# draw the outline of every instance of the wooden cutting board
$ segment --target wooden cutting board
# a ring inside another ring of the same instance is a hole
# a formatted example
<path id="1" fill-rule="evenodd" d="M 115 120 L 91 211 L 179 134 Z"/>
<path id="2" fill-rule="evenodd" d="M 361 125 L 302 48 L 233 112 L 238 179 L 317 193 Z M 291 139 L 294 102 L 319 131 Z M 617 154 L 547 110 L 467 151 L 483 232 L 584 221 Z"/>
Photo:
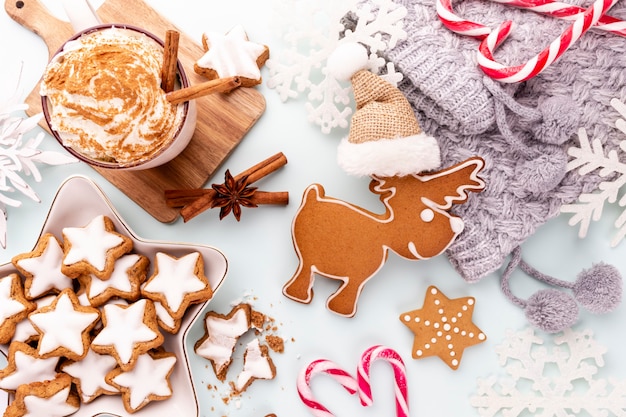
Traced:
<path id="1" fill-rule="evenodd" d="M 160 167 L 141 171 L 115 171 L 98 168 L 96 170 L 159 221 L 168 223 L 178 219 L 178 210 L 167 207 L 164 198 L 164 189 L 201 188 L 243 138 L 265 110 L 265 99 L 256 89 L 240 88 L 227 95 L 217 94 L 197 99 L 198 119 L 196 131 L 189 145 L 184 152 L 172 161 Z M 193 72 L 193 63 L 204 53 L 199 40 L 193 40 L 142 0 L 106 0 L 97 12 L 103 23 L 126 23 L 141 27 L 163 39 L 167 29 L 175 29 L 180 31 L 179 58 L 186 70 L 192 85 L 207 80 Z M 5 0 L 5 8 L 9 16 L 17 22 L 37 34 L 45 41 L 51 57 L 66 40 L 72 36 L 73 30 L 70 24 L 55 18 L 39 0 Z M 42 111 L 38 84 L 26 99 L 31 115 Z M 48 128 L 44 120 L 42 127 Z"/>

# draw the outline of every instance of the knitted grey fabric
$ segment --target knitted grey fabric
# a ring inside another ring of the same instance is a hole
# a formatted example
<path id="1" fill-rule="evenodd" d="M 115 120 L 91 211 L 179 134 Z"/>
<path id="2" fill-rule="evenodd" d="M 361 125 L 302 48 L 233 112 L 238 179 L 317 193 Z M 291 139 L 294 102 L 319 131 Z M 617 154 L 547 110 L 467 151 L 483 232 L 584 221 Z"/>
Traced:
<path id="1" fill-rule="evenodd" d="M 446 252 L 451 263 L 467 282 L 474 282 L 499 269 L 508 255 L 548 220 L 558 215 L 561 205 L 574 202 L 582 192 L 591 192 L 601 179 L 596 175 L 581 176 L 575 172 L 565 173 L 567 147 L 578 143 L 575 133 L 580 126 L 586 128 L 590 138 L 600 139 L 608 149 L 616 149 L 623 136 L 613 125 L 619 115 L 608 103 L 613 97 L 626 101 L 626 38 L 592 30 L 538 77 L 513 85 L 501 84 L 486 77 L 475 63 L 476 52 L 480 41 L 452 33 L 441 24 L 436 14 L 434 0 L 396 0 L 408 10 L 404 25 L 409 37 L 384 54 L 405 77 L 399 87 L 411 104 L 424 131 L 439 140 L 444 167 L 476 154 L 486 159 L 486 167 L 482 174 L 488 187 L 480 194 L 473 195 L 466 204 L 454 208 L 465 223 L 465 230 Z M 569 22 L 490 2 L 469 0 L 455 3 L 455 10 L 460 16 L 494 27 L 506 19 L 515 21 L 515 30 L 496 52 L 496 60 L 507 65 L 523 64 L 557 37 Z M 626 2 L 620 2 L 608 13 L 622 19 L 626 18 Z"/>

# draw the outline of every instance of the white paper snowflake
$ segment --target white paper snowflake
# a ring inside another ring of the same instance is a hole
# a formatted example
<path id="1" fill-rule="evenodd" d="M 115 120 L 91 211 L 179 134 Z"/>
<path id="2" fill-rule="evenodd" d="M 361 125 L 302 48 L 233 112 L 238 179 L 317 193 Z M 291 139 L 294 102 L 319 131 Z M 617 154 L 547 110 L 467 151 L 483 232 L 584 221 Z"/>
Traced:
<path id="1" fill-rule="evenodd" d="M 613 150 L 605 154 L 602 143 L 599 139 L 590 140 L 585 129 L 581 128 L 578 133 L 580 147 L 569 147 L 568 154 L 574 158 L 567 165 L 568 171 L 577 169 L 582 176 L 597 170 L 601 177 L 611 177 L 606 181 L 602 181 L 597 188 L 597 192 L 581 194 L 577 202 L 572 204 L 566 204 L 561 207 L 561 213 L 573 214 L 569 221 L 570 226 L 580 225 L 579 232 L 579 237 L 584 238 L 587 234 L 591 222 L 601 220 L 603 209 L 606 203 L 613 204 L 617 202 L 619 207 L 624 208 L 614 224 L 618 231 L 611 241 L 611 246 L 615 247 L 626 237 L 626 195 L 619 196 L 626 181 L 626 162 L 621 161 L 617 151 Z M 626 135 L 626 104 L 614 98 L 610 104 L 623 116 L 615 122 L 616 128 Z M 626 137 L 619 144 L 621 151 L 626 152 Z"/>
<path id="2" fill-rule="evenodd" d="M 0 245 L 6 249 L 6 239 L 7 223 L 6 210 L 7 206 L 18 207 L 22 204 L 20 200 L 14 198 L 10 195 L 17 191 L 36 202 L 40 202 L 39 197 L 24 178 L 30 176 L 37 182 L 41 181 L 42 177 L 37 164 L 58 165 L 76 162 L 76 158 L 60 153 L 37 149 L 46 135 L 42 132 L 26 140 L 25 135 L 29 133 L 36 127 L 43 114 L 40 114 L 25 118 L 13 114 L 25 110 L 29 107 L 13 97 L 4 103 L 0 103 L 0 209 L 2 213 L 0 217 Z"/>
<path id="3" fill-rule="evenodd" d="M 495 375 L 477 379 L 478 393 L 470 398 L 471 405 L 476 408 L 481 417 L 514 417 L 522 415 L 531 415 L 535 417 L 572 417 L 576 415 L 583 415 L 593 417 L 626 416 L 626 380 L 619 380 L 615 378 L 601 379 L 596 377 L 599 368 L 603 367 L 606 349 L 595 341 L 590 330 L 579 332 L 569 329 L 554 337 L 550 336 L 553 346 L 546 346 L 543 339 L 537 336 L 532 328 L 517 332 L 507 331 L 504 343 L 495 348 L 501 363 L 509 377 Z"/>
<path id="4" fill-rule="evenodd" d="M 320 126 L 323 133 L 329 133 L 335 128 L 346 128 L 352 111 L 351 104 L 350 87 L 328 75 L 325 66 L 326 58 L 342 42 L 360 42 L 368 47 L 370 54 L 369 69 L 378 74 L 385 67 L 383 78 L 395 85 L 402 79 L 402 75 L 396 72 L 392 63 L 386 63 L 377 53 L 393 46 L 400 40 L 406 38 L 406 33 L 403 29 L 403 19 L 407 13 L 406 8 L 397 5 L 391 0 L 373 0 L 374 8 L 367 5 L 357 6 L 355 0 L 276 0 L 274 12 L 283 31 L 282 37 L 286 44 L 285 50 L 278 53 L 272 52 L 273 57 L 267 61 L 266 66 L 269 70 L 267 86 L 276 90 L 282 101 L 299 97 L 301 93 L 306 93 L 306 108 L 310 122 Z M 341 20 L 350 11 L 359 20 L 353 30 L 345 28 Z"/>

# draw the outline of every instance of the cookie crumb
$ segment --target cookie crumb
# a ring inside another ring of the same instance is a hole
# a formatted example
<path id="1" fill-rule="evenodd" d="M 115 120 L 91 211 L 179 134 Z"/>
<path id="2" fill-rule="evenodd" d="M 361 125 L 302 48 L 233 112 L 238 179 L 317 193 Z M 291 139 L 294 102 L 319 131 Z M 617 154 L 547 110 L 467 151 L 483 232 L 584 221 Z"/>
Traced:
<path id="1" fill-rule="evenodd" d="M 265 339 L 268 344 L 268 345 L 272 351 L 279 353 L 283 353 L 284 351 L 284 341 L 281 337 L 273 335 L 266 335 Z"/>

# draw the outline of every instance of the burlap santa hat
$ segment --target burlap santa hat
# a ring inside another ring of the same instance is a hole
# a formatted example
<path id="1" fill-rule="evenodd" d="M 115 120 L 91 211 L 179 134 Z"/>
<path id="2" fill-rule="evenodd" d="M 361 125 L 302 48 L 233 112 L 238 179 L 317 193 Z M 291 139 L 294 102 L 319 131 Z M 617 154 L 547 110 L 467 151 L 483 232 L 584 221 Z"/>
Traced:
<path id="1" fill-rule="evenodd" d="M 439 167 L 441 163 L 439 146 L 435 138 L 423 132 L 407 99 L 395 86 L 367 70 L 368 56 L 366 49 L 360 44 L 347 42 L 340 45 L 329 57 L 327 63 L 328 73 L 339 80 L 351 80 L 357 110 L 352 117 L 348 136 L 342 140 L 338 148 L 338 163 L 348 174 L 363 176 L 373 175 L 382 176 L 403 176 L 433 170 Z"/>

